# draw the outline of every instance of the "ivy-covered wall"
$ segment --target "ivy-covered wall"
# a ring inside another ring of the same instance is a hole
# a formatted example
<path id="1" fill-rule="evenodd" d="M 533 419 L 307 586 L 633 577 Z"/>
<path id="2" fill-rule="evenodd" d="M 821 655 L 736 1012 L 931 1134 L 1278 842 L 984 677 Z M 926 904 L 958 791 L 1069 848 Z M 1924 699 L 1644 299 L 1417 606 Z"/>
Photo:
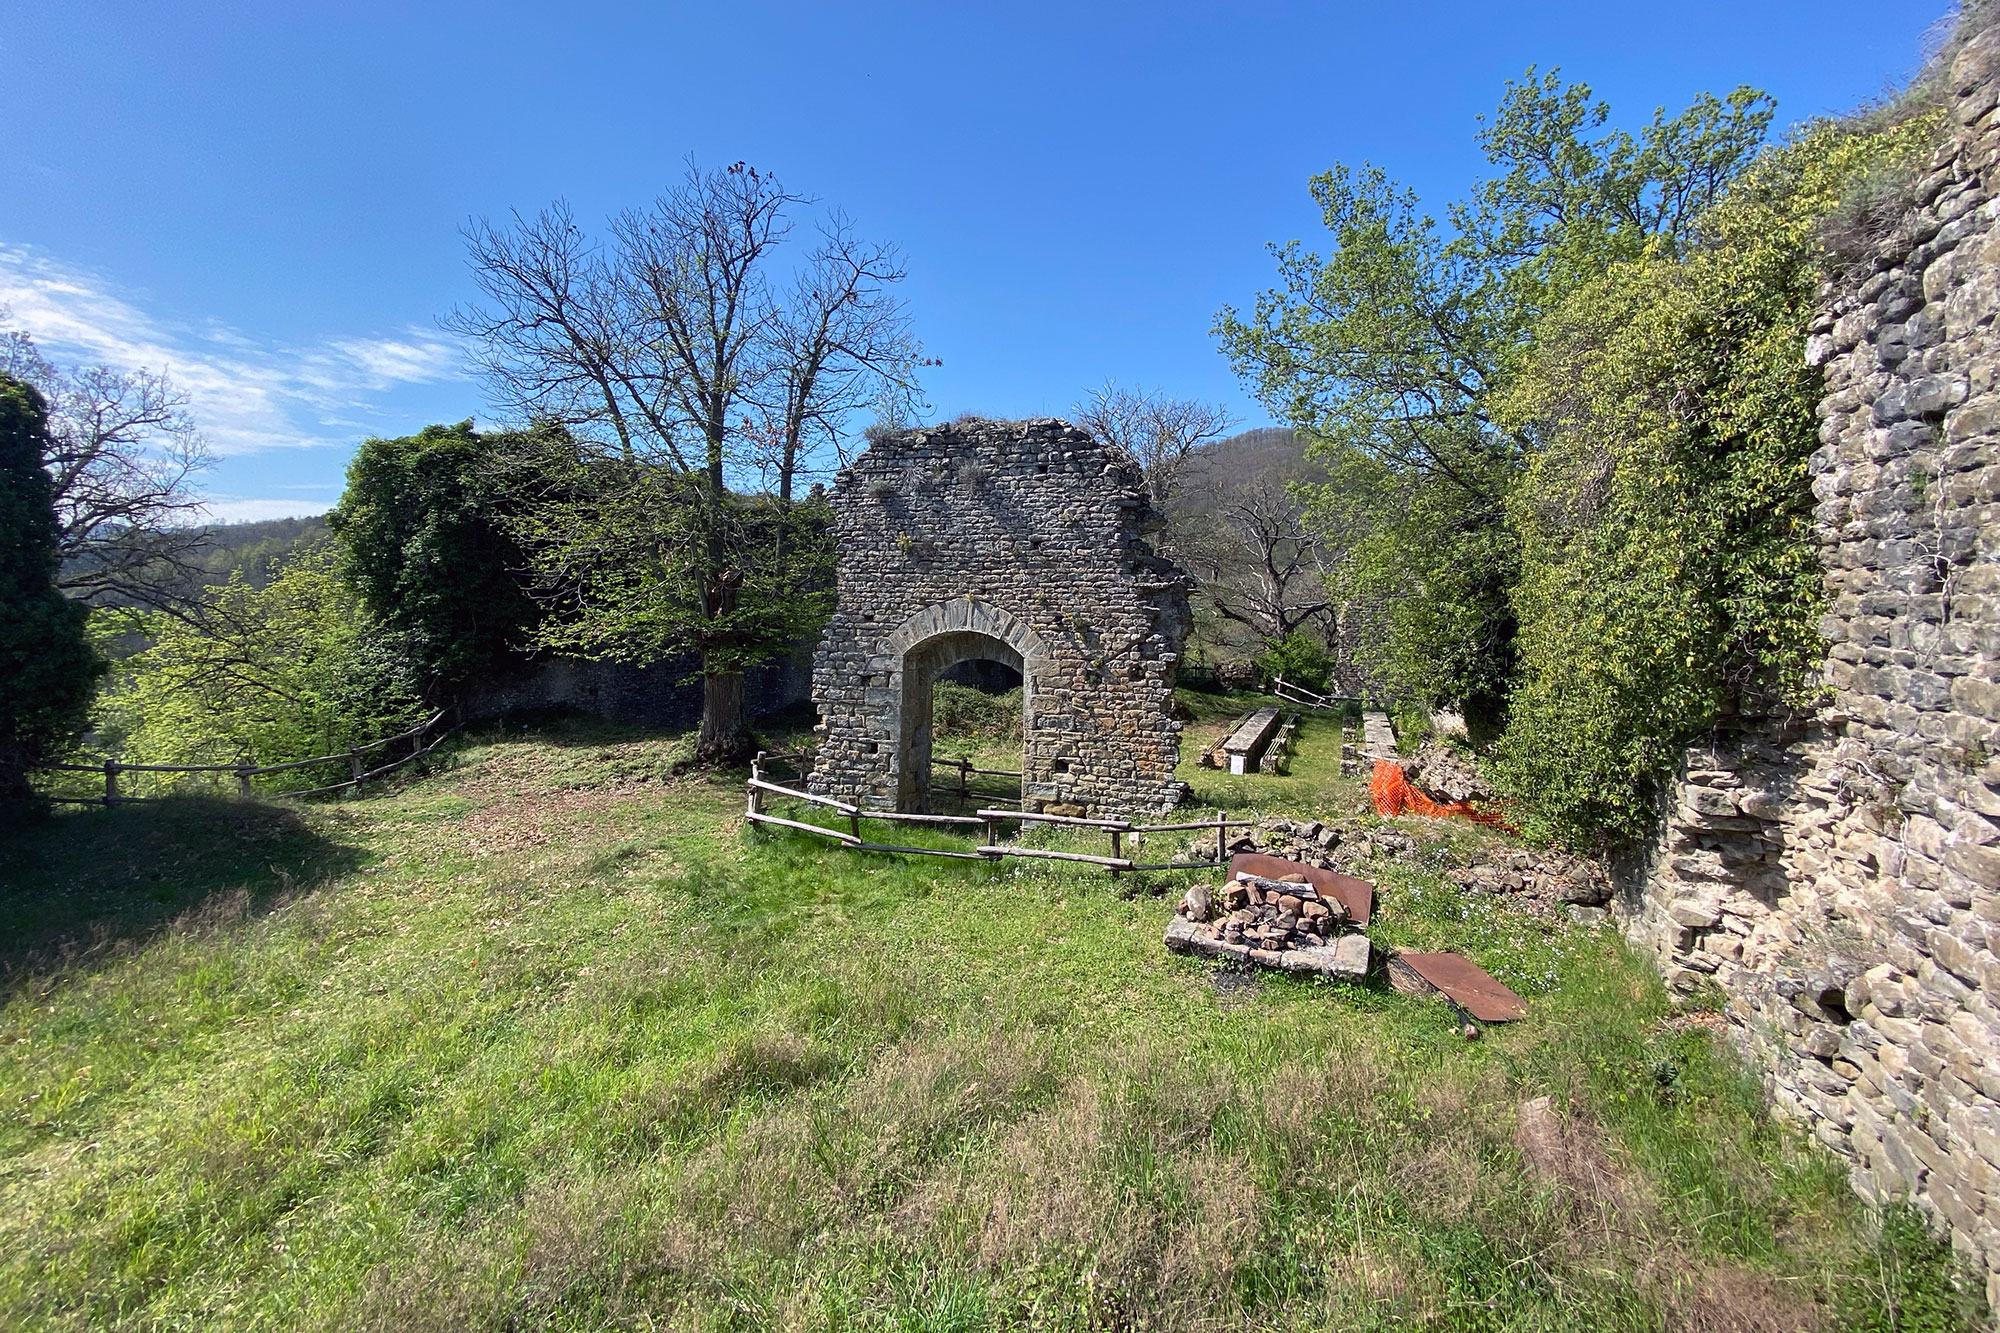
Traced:
<path id="1" fill-rule="evenodd" d="M 1989 1298 L 2000 1304 L 2000 29 L 1968 43 L 1950 69 L 1954 127 L 1895 232 L 1830 292 L 1804 356 L 1826 374 L 1813 493 L 1830 610 L 1823 623 L 1830 702 L 1811 717 L 1731 717 L 1690 754 L 1669 799 L 1662 838 L 1622 874 L 1621 910 L 1630 933 L 1657 951 L 1671 986 L 1686 992 L 1718 988 L 1734 1032 L 1768 1075 L 1778 1107 L 1851 1162 L 1854 1187 L 1869 1198 L 1914 1200 L 1988 1273 Z"/>

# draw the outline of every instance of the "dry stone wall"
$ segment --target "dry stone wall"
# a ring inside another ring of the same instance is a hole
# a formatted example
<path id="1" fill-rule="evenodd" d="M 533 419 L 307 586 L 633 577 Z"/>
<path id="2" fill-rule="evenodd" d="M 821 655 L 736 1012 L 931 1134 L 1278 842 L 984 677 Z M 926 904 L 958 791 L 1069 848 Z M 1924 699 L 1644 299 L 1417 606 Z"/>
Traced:
<path id="1" fill-rule="evenodd" d="M 814 661 L 813 693 L 823 715 L 813 790 L 875 808 L 922 809 L 929 788 L 931 688 L 940 675 L 966 660 L 998 660 L 1022 673 L 1024 701 L 1023 798 L 1026 808 L 1047 813 L 1149 813 L 1173 806 L 1187 789 L 1172 776 L 1179 756 L 1179 725 L 1170 714 L 1174 674 L 1189 623 L 1187 576 L 1152 550 L 1146 536 L 1159 527 L 1136 462 L 1064 421 L 1041 419 L 1024 422 L 976 421 L 904 432 L 881 439 L 838 477 L 832 493 L 838 548 L 838 606 Z"/>
<path id="2" fill-rule="evenodd" d="M 1989 31 L 1962 51 L 1951 70 L 1954 136 L 1938 154 L 1897 234 L 1832 295 L 1805 353 L 1826 374 L 1814 492 L 1831 606 L 1824 622 L 1832 703 L 1813 718 L 1733 718 L 1693 752 L 1670 798 L 1661 842 L 1622 875 L 1621 909 L 1631 933 L 1654 948 L 1676 989 L 1718 986 L 1737 1036 L 1768 1075 L 1777 1106 L 1850 1162 L 1853 1185 L 1870 1199 L 1915 1201 L 1988 1273 L 1989 1296 L 2000 1306 L 2000 596 L 2000 31 Z"/>

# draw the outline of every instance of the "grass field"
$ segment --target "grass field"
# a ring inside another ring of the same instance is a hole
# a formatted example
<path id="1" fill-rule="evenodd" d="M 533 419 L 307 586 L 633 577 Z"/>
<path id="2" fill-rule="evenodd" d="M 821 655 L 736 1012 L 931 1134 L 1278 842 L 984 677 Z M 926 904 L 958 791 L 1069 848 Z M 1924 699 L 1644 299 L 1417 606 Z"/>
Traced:
<path id="1" fill-rule="evenodd" d="M 1878 1230 L 1849 1196 L 1835 1163 L 1774 1123 L 1700 1015 L 1674 1015 L 1648 970 L 1607 932 L 1551 925 L 1460 892 L 1438 873 L 1471 829 L 1421 828 L 1418 855 L 1380 863 L 1380 941 L 1462 948 L 1532 1000 L 1531 1018 L 1468 1045 L 1443 1007 L 1370 987 L 1231 973 L 1163 953 L 1159 939 L 1186 875 L 1119 878 L 1056 866 L 873 858 L 741 826 L 741 775 L 677 775 L 684 742 L 574 723 L 463 737 L 437 772 L 346 802 L 290 809 L 199 800 L 73 814 L 0 838 L 0 1203 L 0 1325 L 84 1329 L 1787 1329 L 1972 1327 L 1943 1254 L 1901 1213 Z M 1352 816 L 1365 794 L 1337 773 L 1338 733 L 1309 726 L 1293 777 L 1186 775 L 1209 808 Z M 1517 1140 L 1517 1106 L 1547 1094 L 1561 1113 L 1555 1130 Z M 1190 732 L 1235 712 L 1225 699 L 1203 705 Z"/>

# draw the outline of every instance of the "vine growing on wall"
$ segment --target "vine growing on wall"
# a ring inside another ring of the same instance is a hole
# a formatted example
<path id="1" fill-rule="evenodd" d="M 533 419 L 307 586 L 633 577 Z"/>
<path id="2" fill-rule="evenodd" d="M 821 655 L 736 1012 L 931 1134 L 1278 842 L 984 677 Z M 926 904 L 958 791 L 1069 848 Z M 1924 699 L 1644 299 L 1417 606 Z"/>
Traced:
<path id="1" fill-rule="evenodd" d="M 1507 727 L 1495 750 L 1494 776 L 1523 804 L 1532 831 L 1576 844 L 1643 836 L 1651 826 L 1653 793 L 1672 773 L 1685 744 L 1728 712 L 1748 706 L 1810 706 L 1826 648 L 1817 628 L 1824 602 L 1808 466 L 1816 444 L 1820 377 L 1802 354 L 1826 265 L 1819 229 L 1856 181 L 1913 172 L 1937 142 L 1938 117 L 1926 113 L 1889 124 L 1823 122 L 1764 154 L 1703 218 L 1700 243 L 1677 255 L 1650 249 L 1583 285 L 1541 319 L 1521 372 L 1494 401 L 1496 417 L 1535 440 L 1534 453 L 1508 504 L 1523 554 L 1512 597 L 1521 638 Z"/>

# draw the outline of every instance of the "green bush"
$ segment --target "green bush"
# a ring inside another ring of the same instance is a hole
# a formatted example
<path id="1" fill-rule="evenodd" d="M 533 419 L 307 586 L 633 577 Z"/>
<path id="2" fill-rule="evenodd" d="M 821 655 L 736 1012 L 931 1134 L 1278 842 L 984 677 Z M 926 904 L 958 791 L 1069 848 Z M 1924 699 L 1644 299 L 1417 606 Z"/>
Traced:
<path id="1" fill-rule="evenodd" d="M 540 613 L 523 584 L 527 556 L 504 526 L 508 514 L 506 469 L 521 440 L 510 434 L 480 435 L 468 420 L 455 426 L 432 425 L 413 437 L 366 440 L 348 468 L 346 491 L 327 522 L 344 547 L 343 575 L 358 590 L 387 649 L 403 659 L 433 697 L 444 698 L 466 683 L 487 677 L 531 641 Z"/>
<path id="2" fill-rule="evenodd" d="M 1272 646 L 1257 662 L 1267 679 L 1282 677 L 1287 683 L 1316 692 L 1325 692 L 1329 687 L 1334 661 L 1323 642 L 1301 631 L 1294 631 Z"/>
<path id="3" fill-rule="evenodd" d="M 1644 837 L 1651 827 L 1654 794 L 1689 741 L 1729 708 L 1773 702 L 1809 707 L 1824 646 L 1816 629 L 1823 602 L 1808 465 L 1817 443 L 1816 407 L 1822 379 L 1800 356 L 1823 273 L 1818 228 L 1854 179 L 1928 154 L 1938 129 L 1934 116 L 1871 132 L 1825 123 L 1762 158 L 1704 219 L 1705 244 L 1678 256 L 1657 249 L 1612 266 L 1541 320 L 1523 369 L 1496 403 L 1498 417 L 1539 444 L 1508 508 L 1523 554 L 1513 594 L 1520 657 L 1494 776 L 1521 804 L 1530 833 L 1579 845 Z"/>
<path id="4" fill-rule="evenodd" d="M 384 647 L 354 589 L 339 576 L 340 557 L 330 544 L 299 554 L 266 588 L 254 588 L 239 574 L 205 594 L 201 624 L 161 615 L 147 623 L 150 646 L 122 662 L 102 703 L 101 736 L 124 762 L 156 764 L 271 764 L 340 751 L 406 729 L 422 719 L 423 705 L 405 662 Z M 201 781 L 162 775 L 145 780 L 161 790 Z M 286 774 L 272 780 L 284 786 L 300 787 L 302 774 Z"/>
<path id="5" fill-rule="evenodd" d="M 998 740 L 1020 740 L 1023 735 L 1023 690 L 1019 687 L 997 694 L 989 694 L 974 688 L 950 682 L 939 682 L 933 688 L 933 735 Z"/>

